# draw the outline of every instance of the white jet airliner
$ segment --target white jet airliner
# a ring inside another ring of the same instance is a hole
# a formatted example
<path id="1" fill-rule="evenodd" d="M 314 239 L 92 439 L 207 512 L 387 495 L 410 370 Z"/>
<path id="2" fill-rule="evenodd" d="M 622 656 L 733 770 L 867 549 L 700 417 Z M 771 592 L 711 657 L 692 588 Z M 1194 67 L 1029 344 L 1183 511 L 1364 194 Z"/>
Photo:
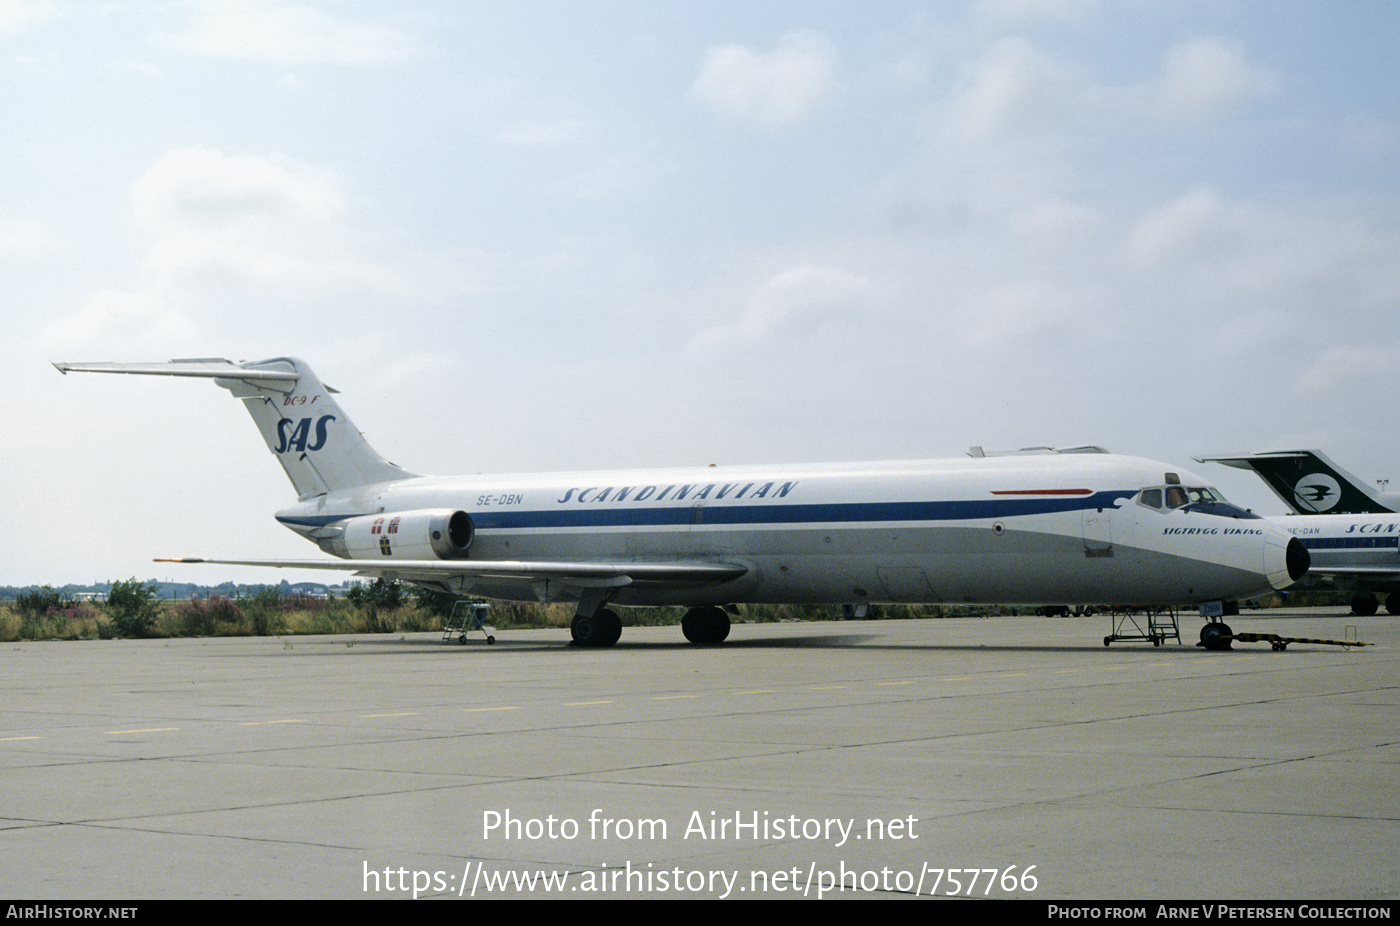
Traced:
<path id="1" fill-rule="evenodd" d="M 1385 608 L 1392 615 L 1400 614 L 1400 514 L 1386 515 L 1292 515 L 1270 519 L 1301 540 L 1310 553 L 1309 585 L 1315 580 L 1335 587 L 1352 595 L 1350 604 L 1354 613 L 1361 616 L 1375 615 L 1379 607 L 1377 593 L 1386 593 Z"/>
<path id="2" fill-rule="evenodd" d="M 1105 454 L 1040 454 L 949 460 L 440 478 L 416 475 L 386 461 L 373 450 L 304 361 L 279 357 L 265 361 L 186 360 L 149 364 L 54 364 L 60 370 L 211 378 L 242 400 L 296 489 L 298 501 L 275 517 L 339 560 L 186 560 L 227 564 L 348 570 L 462 594 L 509 600 L 578 602 L 571 637 L 580 645 L 608 646 L 620 639 L 621 621 L 608 605 L 686 605 L 682 631 L 694 643 L 718 643 L 730 632 L 728 611 L 735 603 L 833 603 L 864 608 L 876 603 L 1090 603 L 1179 604 L 1248 597 L 1289 586 L 1308 571 L 1305 546 L 1280 527 L 1225 503 L 1198 477 L 1160 462 Z M 1202 639 L 1211 649 L 1229 646 L 1229 628 L 1211 623 Z"/>
<path id="3" fill-rule="evenodd" d="M 1351 607 L 1358 616 L 1373 616 L 1379 608 L 1378 593 L 1386 593 L 1385 608 L 1392 616 L 1400 613 L 1400 494 L 1378 491 L 1337 465 L 1319 450 L 1293 450 L 1198 458 L 1198 462 L 1217 462 L 1243 469 L 1252 469 L 1294 513 L 1274 520 L 1303 541 L 1311 556 L 1310 585 L 1317 580 L 1352 594 Z"/>

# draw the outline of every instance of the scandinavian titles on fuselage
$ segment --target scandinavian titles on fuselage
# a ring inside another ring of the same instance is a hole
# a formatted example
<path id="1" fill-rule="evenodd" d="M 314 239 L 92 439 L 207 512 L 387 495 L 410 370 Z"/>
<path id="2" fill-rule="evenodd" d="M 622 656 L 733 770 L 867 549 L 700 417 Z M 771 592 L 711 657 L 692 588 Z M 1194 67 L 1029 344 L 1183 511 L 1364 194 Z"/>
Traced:
<path id="1" fill-rule="evenodd" d="M 1371 522 L 1373 523 L 1354 524 L 1347 527 L 1346 533 L 1361 533 L 1365 534 L 1386 533 L 1394 533 L 1400 529 L 1400 523 L 1394 522 Z"/>
<path id="2" fill-rule="evenodd" d="M 568 487 L 563 497 L 556 499 L 557 504 L 581 503 L 631 502 L 674 500 L 704 500 L 712 497 L 717 500 L 729 497 L 735 499 L 784 498 L 797 486 L 797 481 L 760 483 L 756 482 L 735 483 L 682 484 L 612 487 Z"/>

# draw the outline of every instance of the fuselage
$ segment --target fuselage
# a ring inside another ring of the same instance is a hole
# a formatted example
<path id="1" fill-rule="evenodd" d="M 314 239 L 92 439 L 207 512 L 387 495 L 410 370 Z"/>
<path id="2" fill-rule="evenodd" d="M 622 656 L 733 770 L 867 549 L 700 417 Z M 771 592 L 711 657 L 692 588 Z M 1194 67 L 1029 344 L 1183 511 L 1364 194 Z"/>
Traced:
<path id="1" fill-rule="evenodd" d="M 1349 590 L 1400 591 L 1400 514 L 1292 515 L 1273 520 L 1304 544 L 1310 553 L 1312 570 L 1319 578 Z"/>
<path id="2" fill-rule="evenodd" d="M 618 604 L 819 603 L 1181 603 L 1254 596 L 1292 583 L 1300 567 L 1288 559 L 1289 534 L 1277 525 L 1227 505 L 1174 507 L 1143 504 L 1143 489 L 1205 485 L 1200 478 L 1167 464 L 1117 455 L 1052 455 L 770 467 L 766 466 L 404 479 L 321 496 L 278 512 L 278 521 L 344 556 L 343 526 L 375 517 L 445 508 L 468 514 L 473 532 L 467 560 L 729 563 L 745 567 L 743 577 L 720 584 L 652 589 L 640 584 L 616 590 Z M 465 590 L 491 598 L 574 600 L 580 589 L 561 583 L 478 577 Z M 375 548 L 385 558 L 394 558 L 400 538 L 379 534 Z"/>

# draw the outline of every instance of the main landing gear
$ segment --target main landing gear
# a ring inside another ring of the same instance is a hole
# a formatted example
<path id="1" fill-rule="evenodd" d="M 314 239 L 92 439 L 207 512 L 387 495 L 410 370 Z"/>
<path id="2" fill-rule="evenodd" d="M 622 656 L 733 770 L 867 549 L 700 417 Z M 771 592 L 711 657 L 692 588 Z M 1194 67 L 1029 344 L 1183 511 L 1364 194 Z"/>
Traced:
<path id="1" fill-rule="evenodd" d="M 1359 593 L 1352 598 L 1350 604 L 1354 615 L 1361 616 L 1371 616 L 1377 613 L 1379 605 L 1376 597 L 1369 593 Z"/>
<path id="2" fill-rule="evenodd" d="M 622 630 L 622 624 L 617 612 L 605 607 L 598 607 L 590 612 L 581 608 L 571 623 L 572 645 L 591 647 L 607 647 L 619 642 Z M 729 615 L 724 608 L 711 606 L 688 609 L 682 620 L 682 630 L 687 640 L 696 644 L 717 644 L 723 642 L 729 634 L 731 627 Z"/>
<path id="3" fill-rule="evenodd" d="M 1353 614 L 1359 616 L 1373 616 L 1379 611 L 1379 604 L 1377 596 L 1368 592 L 1362 592 L 1353 596 L 1350 602 Z M 1400 592 L 1388 594 L 1385 600 L 1385 607 L 1387 612 L 1392 615 L 1400 615 Z"/>
<path id="4" fill-rule="evenodd" d="M 697 644 L 718 644 L 726 639 L 732 627 L 728 615 L 723 608 L 711 606 L 689 609 L 682 620 L 682 631 L 689 642 Z"/>
<path id="5" fill-rule="evenodd" d="M 599 608 L 590 615 L 581 613 L 576 615 L 571 624 L 571 635 L 574 646 L 605 647 L 614 645 L 620 638 L 622 630 L 621 620 L 615 611 L 607 608 Z"/>

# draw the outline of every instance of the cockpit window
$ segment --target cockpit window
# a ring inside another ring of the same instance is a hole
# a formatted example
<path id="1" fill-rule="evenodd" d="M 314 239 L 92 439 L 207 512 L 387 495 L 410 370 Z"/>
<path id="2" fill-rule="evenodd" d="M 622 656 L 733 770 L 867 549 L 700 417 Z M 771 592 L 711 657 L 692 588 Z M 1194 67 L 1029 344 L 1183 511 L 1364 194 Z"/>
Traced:
<path id="1" fill-rule="evenodd" d="M 1228 517 L 1253 519 L 1259 516 L 1226 502 L 1219 490 L 1202 486 L 1185 486 L 1173 484 L 1168 486 L 1146 488 L 1140 493 L 1139 504 L 1160 511 L 1179 509 Z"/>

